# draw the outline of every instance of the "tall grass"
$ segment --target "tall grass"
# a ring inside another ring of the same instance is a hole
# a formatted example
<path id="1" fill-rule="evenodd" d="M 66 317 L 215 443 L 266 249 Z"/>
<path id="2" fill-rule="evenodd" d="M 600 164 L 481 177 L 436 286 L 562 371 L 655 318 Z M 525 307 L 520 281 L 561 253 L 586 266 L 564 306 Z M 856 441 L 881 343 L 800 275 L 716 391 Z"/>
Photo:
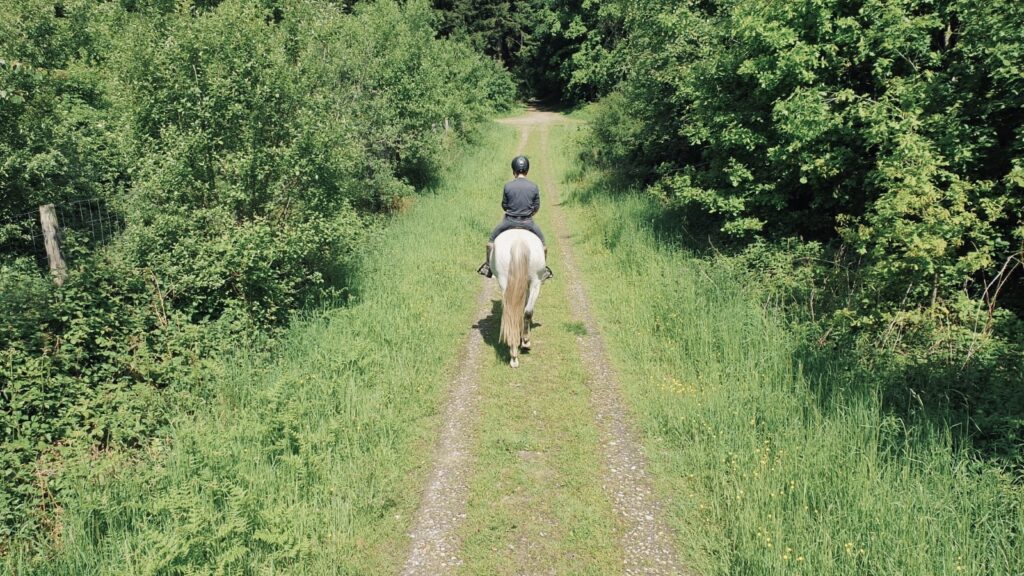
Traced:
<path id="1" fill-rule="evenodd" d="M 226 573 L 376 574 L 396 572 L 404 553 L 405 533 L 417 501 L 443 390 L 469 323 L 478 283 L 473 273 L 496 212 L 493 199 L 474 192 L 476 185 L 499 190 L 516 140 L 508 128 L 493 127 L 480 137 L 476 149 L 451 167 L 436 186 L 419 197 L 375 239 L 377 247 L 356 273 L 352 302 L 295 324 L 270 360 L 244 350 L 213 365 L 207 401 L 192 414 L 181 414 L 170 437 L 156 439 L 143 451 L 98 454 L 80 469 L 51 541 L 22 544 L 6 556 L 6 571 L 21 574 L 203 574 Z"/>
<path id="2" fill-rule="evenodd" d="M 765 302 L 759 287 L 727 257 L 697 258 L 671 239 L 659 237 L 655 230 L 661 210 L 646 197 L 627 193 L 593 173 L 579 174 L 563 186 L 572 192 L 571 224 L 576 232 L 577 252 L 605 338 L 646 442 L 660 493 L 667 503 L 687 562 L 700 574 L 809 574 L 953 574 L 1018 575 L 1024 572 L 1024 488 L 1012 477 L 954 447 L 955 432 L 941 423 L 903 420 L 885 412 L 868 373 L 856 380 L 829 359 L 801 361 L 803 343 Z M 564 134 L 562 162 L 572 162 L 575 152 Z"/>

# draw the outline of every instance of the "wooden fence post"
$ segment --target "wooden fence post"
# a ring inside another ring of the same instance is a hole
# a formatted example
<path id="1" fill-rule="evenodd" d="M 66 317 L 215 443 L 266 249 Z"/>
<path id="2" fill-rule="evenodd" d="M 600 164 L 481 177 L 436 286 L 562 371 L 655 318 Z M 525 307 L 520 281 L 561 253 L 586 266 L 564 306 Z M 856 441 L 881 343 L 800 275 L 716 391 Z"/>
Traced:
<path id="1" fill-rule="evenodd" d="M 66 267 L 60 249 L 60 231 L 54 205 L 48 204 L 39 206 L 40 218 L 48 261 L 53 280 L 58 286 L 62 285 L 66 277 Z"/>

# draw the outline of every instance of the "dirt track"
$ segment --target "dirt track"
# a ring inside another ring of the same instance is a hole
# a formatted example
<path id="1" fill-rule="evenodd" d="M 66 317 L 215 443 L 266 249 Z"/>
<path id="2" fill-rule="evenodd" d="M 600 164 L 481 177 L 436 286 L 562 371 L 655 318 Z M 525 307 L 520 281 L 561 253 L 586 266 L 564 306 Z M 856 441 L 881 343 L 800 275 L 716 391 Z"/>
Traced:
<path id="1" fill-rule="evenodd" d="M 687 573 L 679 563 L 672 536 L 664 523 L 662 507 L 654 497 L 648 476 L 646 459 L 630 421 L 617 378 L 609 360 L 574 259 L 571 240 L 559 202 L 548 201 L 560 250 L 561 267 L 557 281 L 568 289 L 572 315 L 586 327 L 586 333 L 577 337 L 579 352 L 586 370 L 591 409 L 601 437 L 602 484 L 616 514 L 623 562 L 620 573 L 662 575 Z M 433 457 L 434 466 L 410 534 L 410 552 L 403 570 L 404 575 L 435 575 L 455 573 L 462 562 L 458 537 L 459 526 L 466 514 L 467 484 L 472 473 L 473 459 L 469 447 L 479 398 L 478 373 L 483 342 L 480 330 L 472 329 L 469 333 L 457 374 L 450 386 L 441 432 Z M 549 158 L 548 132 L 551 125 L 569 122 L 563 115 L 529 108 L 524 115 L 498 121 L 515 127 L 520 131 L 519 152 L 523 151 L 531 132 L 540 139 L 542 155 Z M 487 317 L 492 285 L 486 281 L 481 287 L 478 299 L 478 318 Z M 540 183 L 547 198 L 559 198 L 557 182 L 548 174 Z"/>

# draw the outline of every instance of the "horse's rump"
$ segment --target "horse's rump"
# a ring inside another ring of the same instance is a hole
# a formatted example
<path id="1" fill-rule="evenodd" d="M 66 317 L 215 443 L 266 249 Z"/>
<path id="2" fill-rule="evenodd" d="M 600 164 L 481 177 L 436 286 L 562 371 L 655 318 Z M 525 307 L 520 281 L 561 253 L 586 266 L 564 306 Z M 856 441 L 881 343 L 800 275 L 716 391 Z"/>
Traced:
<path id="1" fill-rule="evenodd" d="M 502 312 L 500 328 L 500 340 L 508 345 L 512 359 L 510 363 L 513 367 L 518 365 L 518 354 L 529 334 L 527 314 L 532 314 L 534 304 L 539 293 L 541 282 L 540 275 L 545 267 L 544 247 L 540 239 L 530 231 L 522 229 L 511 229 L 502 233 L 495 239 L 491 267 L 495 274 L 502 293 Z"/>

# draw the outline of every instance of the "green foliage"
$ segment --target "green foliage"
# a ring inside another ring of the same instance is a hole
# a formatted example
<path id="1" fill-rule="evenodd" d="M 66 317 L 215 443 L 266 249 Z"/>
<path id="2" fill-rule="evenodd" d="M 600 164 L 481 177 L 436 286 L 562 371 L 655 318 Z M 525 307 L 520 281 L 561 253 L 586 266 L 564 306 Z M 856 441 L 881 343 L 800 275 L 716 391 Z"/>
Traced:
<path id="1" fill-rule="evenodd" d="M 663 204 L 675 234 L 692 234 L 706 224 L 718 230 L 718 246 L 752 245 L 747 262 L 803 310 L 798 315 L 817 324 L 822 342 L 853 347 L 919 385 L 922 365 L 944 374 L 927 387 L 934 398 L 955 398 L 968 389 L 1006 390 L 1006 375 L 995 367 L 1019 354 L 1024 237 L 1021 232 L 1021 168 L 1024 157 L 1024 82 L 1019 63 L 1024 44 L 1024 12 L 1018 2 L 923 1 L 673 2 L 646 0 L 624 4 L 625 37 L 615 48 L 615 60 L 630 65 L 621 69 L 620 83 L 597 109 L 590 155 L 640 179 Z M 1021 441 L 1019 425 L 1011 424 L 1009 434 Z M 780 274 L 771 269 L 788 259 Z"/>
<path id="2" fill-rule="evenodd" d="M 808 299 L 819 316 L 831 297 L 851 294 L 843 273 L 825 276 L 839 285 L 823 284 L 814 264 L 829 256 L 822 246 L 794 241 L 753 243 L 744 254 L 700 253 L 672 243 L 666 227 L 679 225 L 650 194 L 628 193 L 597 171 L 587 171 L 572 185 L 575 252 L 588 285 L 603 287 L 590 293 L 606 344 L 646 445 L 653 483 L 668 504 L 665 509 L 687 568 L 699 574 L 1020 574 L 1024 568 L 1024 491 L 1019 470 L 978 455 L 977 447 L 1002 442 L 1007 454 L 1020 455 L 1022 348 L 999 358 L 994 362 L 976 357 L 969 370 L 1002 370 L 979 396 L 971 381 L 932 358 L 879 354 L 874 342 L 833 344 L 804 322 L 790 323 L 781 304 L 797 300 L 809 317 Z M 939 393 L 977 403 L 970 422 L 958 411 L 935 401 Z M 854 348 L 867 343 L 868 355 Z"/>
<path id="3" fill-rule="evenodd" d="M 494 222 L 493 190 L 500 190 L 516 140 L 510 129 L 496 126 L 479 134 L 476 149 L 448 168 L 404 214 L 370 237 L 348 282 L 354 294 L 346 305 L 302 316 L 278 333 L 272 350 L 240 340 L 237 335 L 200 334 L 194 352 L 214 343 L 232 347 L 231 353 L 200 361 L 192 398 L 160 392 L 170 406 L 166 432 L 149 436 L 137 450 L 115 446 L 78 456 L 65 446 L 41 459 L 40 472 L 59 469 L 61 510 L 52 512 L 48 532 L 25 534 L 11 542 L 0 562 L 0 572 L 43 575 L 224 573 L 383 574 L 396 572 L 407 540 L 405 528 L 418 503 L 423 478 L 422 455 L 432 435 L 450 371 L 451 352 L 462 343 L 478 285 L 451 270 L 470 270 L 479 256 L 480 239 Z"/>
<path id="4" fill-rule="evenodd" d="M 96 19 L 101 30 L 106 23 L 106 7 L 96 9 L 88 2 L 62 3 L 60 17 L 56 16 L 54 3 L 31 1 L 5 4 L 5 17 L 0 24 L 0 187 L 5 191 L 0 201 L 0 222 L 6 223 L 12 217 L 44 203 L 60 203 L 82 198 L 102 197 L 111 192 L 116 175 L 123 170 L 113 146 L 110 121 L 110 102 L 104 93 L 102 74 L 90 63 L 98 58 L 98 45 L 103 45 L 103 33 L 85 23 Z M 0 244 L 11 240 L 9 232 L 0 234 Z"/>
<path id="5" fill-rule="evenodd" d="M 173 385 L 185 390 L 194 383 L 194 370 L 199 347 L 195 332 L 183 325 L 180 315 L 165 316 L 155 285 L 120 262 L 97 258 L 93 266 L 72 271 L 61 289 L 54 288 L 48 279 L 41 278 L 33 263 L 22 260 L 0 266 L 0 301 L 6 318 L 12 318 L 0 334 L 3 344 L 0 377 L 0 439 L 5 463 L 2 495 L 3 537 L 49 524 L 60 497 L 60 484 L 51 487 L 46 481 L 51 452 L 72 446 L 81 449 L 139 445 L 165 424 L 169 406 L 158 390 Z"/>
<path id="6" fill-rule="evenodd" d="M 433 15 L 427 2 L 377 2 L 354 10 L 314 0 L 280 3 L 231 0 L 220 2 L 3 2 L 0 37 L 0 243 L 5 253 L 0 260 L 0 456 L 4 469 L 0 498 L 0 541 L 52 527 L 65 494 L 62 462 L 92 450 L 141 447 L 167 426 L 170 418 L 203 399 L 208 358 L 240 344 L 251 345 L 279 329 L 296 308 L 347 293 L 349 279 L 375 220 L 440 172 L 442 158 L 490 113 L 509 104 L 515 87 L 503 70 L 459 43 L 434 39 Z M 101 245 L 85 242 L 74 228 L 65 231 L 64 251 L 71 268 L 63 287 L 53 287 L 31 263 L 33 222 L 10 220 L 49 202 L 61 205 L 80 198 L 95 199 L 113 212 L 124 230 Z"/>

